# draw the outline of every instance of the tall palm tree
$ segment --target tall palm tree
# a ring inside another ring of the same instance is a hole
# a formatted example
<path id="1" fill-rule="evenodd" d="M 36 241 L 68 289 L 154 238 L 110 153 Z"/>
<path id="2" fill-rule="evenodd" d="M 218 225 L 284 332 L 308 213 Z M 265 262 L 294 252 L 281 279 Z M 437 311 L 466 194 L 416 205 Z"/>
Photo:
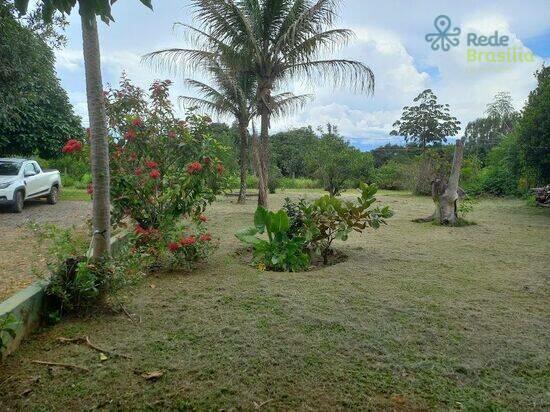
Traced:
<path id="1" fill-rule="evenodd" d="M 234 53 L 230 47 L 218 41 L 206 32 L 186 24 L 177 22 L 174 26 L 181 26 L 186 29 L 192 42 L 197 48 L 193 49 L 177 48 L 163 49 L 146 54 L 142 60 L 161 70 L 166 70 L 176 75 L 184 74 L 198 70 L 212 78 L 213 85 L 189 78 L 185 78 L 186 85 L 198 92 L 199 97 L 187 96 L 181 96 L 179 101 L 190 106 L 197 106 L 204 110 L 219 115 L 233 115 L 239 127 L 240 149 L 240 189 L 238 202 L 243 204 L 246 200 L 246 179 L 249 160 L 248 159 L 249 145 L 248 126 L 251 120 L 258 115 L 256 98 L 257 78 L 253 70 L 251 70 L 246 59 Z M 274 95 L 273 102 L 272 114 L 276 116 L 287 114 L 291 111 L 302 106 L 311 95 L 304 94 L 296 96 L 291 93 L 287 92 Z M 216 42 L 216 47 L 211 46 Z"/>
<path id="2" fill-rule="evenodd" d="M 199 97 L 191 96 L 180 96 L 180 101 L 186 105 L 199 107 L 204 110 L 219 115 L 231 114 L 238 124 L 240 145 L 240 187 L 238 203 L 246 203 L 246 182 L 249 160 L 249 142 L 248 129 L 250 121 L 257 115 L 255 96 L 256 83 L 255 77 L 246 72 L 235 72 L 228 68 L 224 68 L 217 61 L 213 60 L 207 66 L 208 73 L 214 82 L 214 86 L 194 79 L 185 79 L 186 84 L 197 92 Z M 274 115 L 285 114 L 294 109 L 302 106 L 310 96 L 306 95 L 296 96 L 289 92 L 274 95 Z"/>
<path id="3" fill-rule="evenodd" d="M 92 179 L 94 189 L 92 218 L 93 236 L 92 256 L 95 260 L 110 253 L 110 189 L 109 154 L 107 124 L 104 104 L 99 43 L 96 16 L 100 17 L 106 24 L 113 20 L 111 13 L 111 5 L 117 0 L 41 0 L 45 21 L 51 21 L 54 13 L 59 12 L 69 14 L 78 3 L 79 12 L 81 16 L 88 110 L 90 126 L 90 135 Z M 21 14 L 26 14 L 29 0 L 15 0 L 15 5 Z M 152 9 L 151 0 L 139 0 L 143 4 Z"/>
<path id="4" fill-rule="evenodd" d="M 260 134 L 260 151 L 259 192 L 258 203 L 263 206 L 267 206 L 267 191 L 269 156 L 269 146 L 268 142 L 270 122 L 275 106 L 273 90 L 289 80 L 298 79 L 329 81 L 336 86 L 350 86 L 360 92 L 372 93 L 374 89 L 374 76 L 371 70 L 361 62 L 345 59 L 325 59 L 322 53 L 333 51 L 338 47 L 346 44 L 354 34 L 349 29 L 332 29 L 336 16 L 336 10 L 343 0 L 192 0 L 200 26 L 197 30 L 206 33 L 213 49 L 224 56 L 225 61 L 232 67 L 244 67 L 255 75 L 257 83 L 256 94 L 257 112 L 261 119 Z"/>

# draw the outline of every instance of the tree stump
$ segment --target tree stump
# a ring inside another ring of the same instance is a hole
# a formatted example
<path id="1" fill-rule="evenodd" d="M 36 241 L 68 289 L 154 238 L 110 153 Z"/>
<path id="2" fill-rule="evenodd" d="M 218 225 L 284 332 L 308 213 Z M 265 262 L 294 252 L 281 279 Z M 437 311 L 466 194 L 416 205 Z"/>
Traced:
<path id="1" fill-rule="evenodd" d="M 435 179 L 432 183 L 432 197 L 435 204 L 435 209 L 433 214 L 428 217 L 414 220 L 418 222 L 424 222 L 435 221 L 444 225 L 453 225 L 457 224 L 458 218 L 457 207 L 458 209 L 458 200 L 464 196 L 465 192 L 458 186 L 464 151 L 464 140 L 459 138 L 456 143 L 451 172 L 447 182 L 440 179 Z"/>

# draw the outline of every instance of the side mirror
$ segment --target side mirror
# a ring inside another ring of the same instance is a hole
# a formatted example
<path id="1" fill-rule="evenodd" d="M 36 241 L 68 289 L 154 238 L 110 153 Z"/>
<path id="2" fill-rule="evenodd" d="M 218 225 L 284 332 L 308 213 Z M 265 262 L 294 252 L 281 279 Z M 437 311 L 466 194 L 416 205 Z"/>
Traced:
<path id="1" fill-rule="evenodd" d="M 24 176 L 27 177 L 31 177 L 36 175 L 36 173 L 31 171 L 27 171 L 29 172 L 25 172 Z"/>

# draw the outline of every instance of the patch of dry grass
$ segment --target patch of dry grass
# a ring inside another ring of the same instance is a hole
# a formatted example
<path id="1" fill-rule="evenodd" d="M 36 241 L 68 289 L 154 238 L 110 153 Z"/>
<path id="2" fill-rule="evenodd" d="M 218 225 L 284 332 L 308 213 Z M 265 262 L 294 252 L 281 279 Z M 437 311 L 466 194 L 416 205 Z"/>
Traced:
<path id="1" fill-rule="evenodd" d="M 143 320 L 138 324 L 131 323 L 124 314 L 68 320 L 35 336 L 0 368 L 0 409 L 142 409 L 153 408 L 213 410 L 223 408 L 279 410 L 298 409 L 481 409 L 540 410 L 550 407 L 550 320 L 548 269 L 550 262 L 549 211 L 534 209 L 517 200 L 487 200 L 480 203 L 470 217 L 477 225 L 457 228 L 411 223 L 411 219 L 431 213 L 431 200 L 399 192 L 384 192 L 379 199 L 397 211 L 387 226 L 363 236 L 355 236 L 336 246 L 350 257 L 345 262 L 313 272 L 297 274 L 261 272 L 242 264 L 233 254 L 241 246 L 232 233 L 251 224 L 254 208 L 252 202 L 244 207 L 224 200 L 215 204 L 209 214 L 212 231 L 221 235 L 221 247 L 212 259 L 192 273 L 172 273 L 149 278 L 126 293 L 126 308 Z M 116 358 L 100 361 L 98 353 L 83 346 L 58 344 L 55 338 L 87 335 L 99 346 L 132 356 L 131 360 Z M 47 368 L 30 363 L 34 359 L 71 363 L 91 368 L 89 373 Z M 163 370 L 163 377 L 155 382 L 146 381 L 140 373 Z M 272 196 L 272 207 L 280 206 L 285 195 L 298 196 L 298 191 Z M 307 192 L 309 197 L 319 196 L 319 192 Z"/>

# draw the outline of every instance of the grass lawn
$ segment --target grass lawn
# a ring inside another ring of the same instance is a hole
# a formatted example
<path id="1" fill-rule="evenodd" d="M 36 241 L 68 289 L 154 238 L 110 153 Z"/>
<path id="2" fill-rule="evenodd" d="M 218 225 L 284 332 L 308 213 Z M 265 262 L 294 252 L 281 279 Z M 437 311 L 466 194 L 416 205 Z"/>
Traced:
<path id="1" fill-rule="evenodd" d="M 542 410 L 550 408 L 550 290 L 549 286 L 550 248 L 550 211 L 529 207 L 519 200 L 486 200 L 477 205 L 470 218 L 479 224 L 457 228 L 411 223 L 411 219 L 428 215 L 432 210 L 431 200 L 399 192 L 383 192 L 379 198 L 397 212 L 387 226 L 336 246 L 350 256 L 346 262 L 309 273 L 296 274 L 263 272 L 244 265 L 233 255 L 240 245 L 232 233 L 252 223 L 253 200 L 243 208 L 227 199 L 217 202 L 208 213 L 212 231 L 221 237 L 221 246 L 211 260 L 191 273 L 174 273 L 148 277 L 140 285 L 124 290 L 125 307 L 142 323 L 133 323 L 122 313 L 102 313 L 86 319 L 68 319 L 34 336 L 0 367 L 0 409 L 80 410 L 101 407 L 126 410 L 156 408 L 188 410 L 250 409 L 278 410 L 399 409 Z M 57 343 L 57 338 L 87 335 L 96 345 L 132 356 L 101 361 L 98 353 L 82 345 Z M 86 365 L 89 373 L 32 364 L 31 359 Z M 280 205 L 286 195 L 299 196 L 296 190 L 270 197 L 272 209 Z M 163 376 L 154 382 L 142 378 L 142 372 L 163 371 Z M 310 198 L 320 192 L 308 192 Z"/>
<path id="2" fill-rule="evenodd" d="M 87 193 L 85 189 L 79 189 L 71 187 L 70 188 L 66 187 L 63 187 L 60 194 L 60 200 L 71 200 L 86 201 L 90 201 L 91 199 L 90 195 Z"/>

